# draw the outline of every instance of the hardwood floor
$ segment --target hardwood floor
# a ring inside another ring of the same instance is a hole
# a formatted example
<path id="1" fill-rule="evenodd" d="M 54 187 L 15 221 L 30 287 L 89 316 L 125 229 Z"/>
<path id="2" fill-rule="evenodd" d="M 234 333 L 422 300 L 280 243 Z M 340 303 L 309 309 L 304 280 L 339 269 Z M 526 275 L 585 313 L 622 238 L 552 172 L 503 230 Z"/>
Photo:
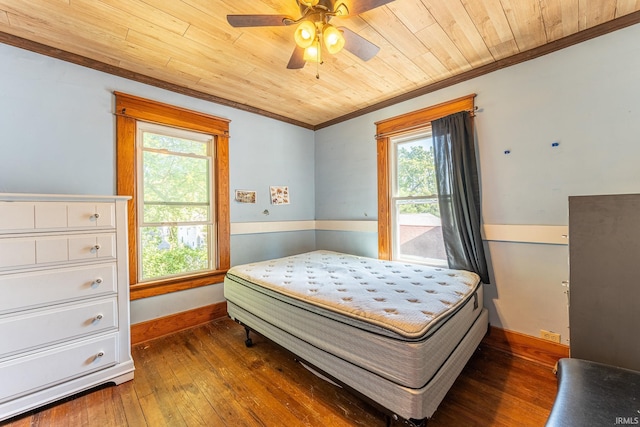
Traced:
<path id="1" fill-rule="evenodd" d="M 254 347 L 246 348 L 244 344 L 244 329 L 229 319 L 225 319 L 134 346 L 132 352 L 136 366 L 135 379 L 119 386 L 106 386 L 5 422 L 7 427 L 37 426 L 133 426 L 361 426 L 374 427 L 387 425 L 384 414 L 346 391 L 318 378 L 294 360 L 292 354 L 264 338 L 252 333 Z M 543 426 L 551 409 L 556 391 L 556 378 L 548 367 L 527 361 L 487 347 L 481 347 L 474 355 L 428 424 L 429 427 L 458 426 Z"/>

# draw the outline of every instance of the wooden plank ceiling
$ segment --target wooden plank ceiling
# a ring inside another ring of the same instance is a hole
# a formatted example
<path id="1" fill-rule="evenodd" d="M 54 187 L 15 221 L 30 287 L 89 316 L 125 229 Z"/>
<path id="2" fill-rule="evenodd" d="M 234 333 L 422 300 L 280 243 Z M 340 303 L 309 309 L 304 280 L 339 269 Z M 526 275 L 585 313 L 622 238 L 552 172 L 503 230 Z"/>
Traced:
<path id="1" fill-rule="evenodd" d="M 490 70 L 532 57 L 553 47 L 560 47 L 584 39 L 640 21 L 640 0 L 397 0 L 357 16 L 333 19 L 381 47 L 378 55 L 366 63 L 345 50 L 333 55 L 325 54 L 321 66 L 308 62 L 303 69 L 289 71 L 286 67 L 294 47 L 293 34 L 296 26 L 248 28 L 233 28 L 226 21 L 226 14 L 284 14 L 296 18 L 301 14 L 295 0 L 0 0 L 0 41 L 167 88 L 262 114 L 310 128 L 318 128 L 390 103 L 427 92 L 463 76 L 472 76 L 475 70 Z"/>

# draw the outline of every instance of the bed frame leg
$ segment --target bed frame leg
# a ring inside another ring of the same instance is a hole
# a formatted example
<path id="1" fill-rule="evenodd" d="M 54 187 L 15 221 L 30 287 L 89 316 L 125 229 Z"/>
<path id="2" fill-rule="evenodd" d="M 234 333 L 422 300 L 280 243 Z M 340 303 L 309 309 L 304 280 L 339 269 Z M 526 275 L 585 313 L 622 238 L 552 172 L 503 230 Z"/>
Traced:
<path id="1" fill-rule="evenodd" d="M 422 418 L 424 419 L 411 419 L 410 421 L 412 424 L 412 426 L 421 427 L 426 427 L 428 419 L 426 418 Z"/>
<path id="2" fill-rule="evenodd" d="M 245 345 L 249 348 L 253 346 L 252 338 L 251 340 L 250 336 L 250 330 L 246 325 L 245 327 L 246 336 Z"/>
<path id="3" fill-rule="evenodd" d="M 391 415 L 386 415 L 386 427 L 393 427 L 394 423 L 399 422 L 402 426 L 417 427 L 426 427 L 428 422 L 428 418 L 418 419 L 410 418 L 412 419 L 407 419 L 401 418 L 395 414 Z"/>

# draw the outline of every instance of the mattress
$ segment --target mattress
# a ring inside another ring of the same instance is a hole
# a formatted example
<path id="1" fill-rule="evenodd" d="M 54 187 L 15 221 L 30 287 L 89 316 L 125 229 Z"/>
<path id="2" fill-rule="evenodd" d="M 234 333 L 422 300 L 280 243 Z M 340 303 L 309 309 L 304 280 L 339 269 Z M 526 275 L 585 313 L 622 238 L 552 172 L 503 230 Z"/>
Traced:
<path id="1" fill-rule="evenodd" d="M 483 312 L 482 284 L 474 273 L 373 259 L 327 251 L 315 251 L 304 254 L 234 267 L 226 274 L 224 290 L 230 316 L 261 332 L 254 324 L 287 342 L 298 341 L 320 353 L 370 373 L 384 381 L 409 390 L 420 390 L 429 384 L 437 375 Z"/>

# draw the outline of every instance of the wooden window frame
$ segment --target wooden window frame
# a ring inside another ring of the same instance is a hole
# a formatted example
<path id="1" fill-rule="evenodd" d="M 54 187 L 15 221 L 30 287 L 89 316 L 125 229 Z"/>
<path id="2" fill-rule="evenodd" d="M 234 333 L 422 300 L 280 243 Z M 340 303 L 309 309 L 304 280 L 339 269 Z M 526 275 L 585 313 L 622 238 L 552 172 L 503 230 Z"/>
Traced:
<path id="1" fill-rule="evenodd" d="M 377 153 L 378 191 L 378 259 L 391 260 L 393 256 L 392 249 L 392 228 L 390 174 L 390 156 L 389 152 L 392 138 L 401 135 L 413 132 L 426 127 L 434 120 L 462 111 L 474 112 L 474 99 L 477 94 L 472 94 L 430 107 L 377 122 L 375 122 L 376 128 Z"/>
<path id="2" fill-rule="evenodd" d="M 222 282 L 226 272 L 230 267 L 229 157 L 229 120 L 114 91 L 116 112 L 117 178 L 117 194 L 131 197 L 128 203 L 128 232 L 129 276 L 131 300 L 149 297 Z M 214 173 L 216 245 L 216 270 L 172 278 L 138 283 L 137 245 L 137 208 L 136 203 L 137 183 L 136 148 L 137 121 L 144 121 L 214 135 L 215 141 L 213 175 Z"/>

